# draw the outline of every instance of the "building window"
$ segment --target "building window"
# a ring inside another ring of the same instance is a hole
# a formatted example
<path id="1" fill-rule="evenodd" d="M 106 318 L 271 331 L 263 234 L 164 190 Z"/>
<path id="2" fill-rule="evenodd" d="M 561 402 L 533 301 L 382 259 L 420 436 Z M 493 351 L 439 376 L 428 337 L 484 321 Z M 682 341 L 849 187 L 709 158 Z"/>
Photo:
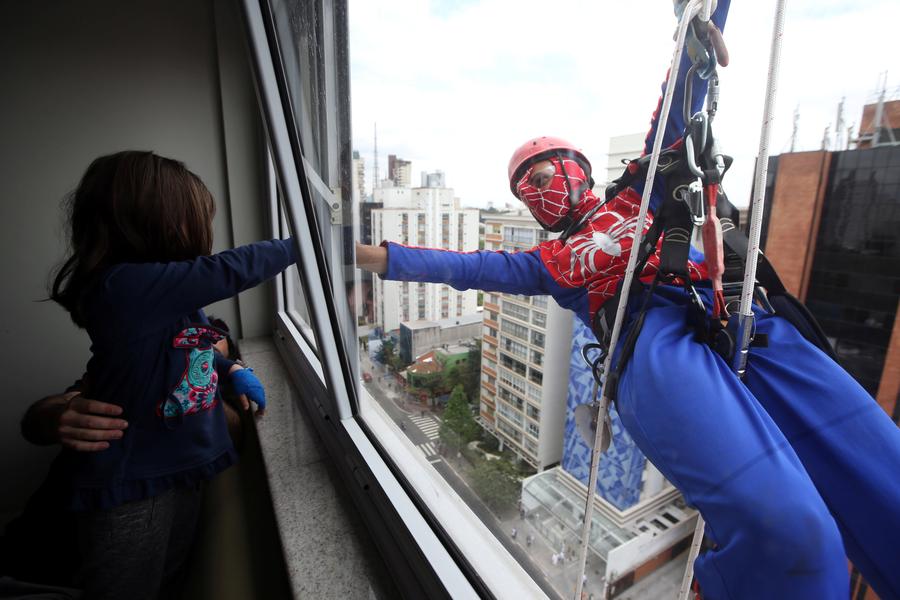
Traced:
<path id="1" fill-rule="evenodd" d="M 523 438 L 523 448 L 526 452 L 534 457 L 536 457 L 538 450 L 537 444 L 529 438 Z"/>
<path id="2" fill-rule="evenodd" d="M 501 331 L 526 341 L 528 340 L 529 332 L 529 328 L 504 318 L 501 321 Z"/>
<path id="3" fill-rule="evenodd" d="M 543 328 L 547 327 L 546 326 L 546 314 L 538 311 L 533 311 L 532 319 L 532 323 L 536 326 Z"/>
<path id="4" fill-rule="evenodd" d="M 502 401 L 497 406 L 497 410 L 503 417 L 521 427 L 524 425 L 525 421 L 523 415 L 519 412 L 514 410 Z"/>
<path id="5" fill-rule="evenodd" d="M 502 310 L 504 314 L 528 323 L 530 310 L 503 299 L 502 306 Z"/>
<path id="6" fill-rule="evenodd" d="M 515 355 L 525 359 L 528 359 L 528 347 L 505 336 L 501 337 L 501 348 Z"/>
<path id="7" fill-rule="evenodd" d="M 524 394 L 526 391 L 526 385 L 525 381 L 508 373 L 507 371 L 500 371 L 499 375 L 501 383 L 509 387 L 520 394 Z"/>
<path id="8" fill-rule="evenodd" d="M 521 444 L 522 436 L 521 431 L 508 424 L 502 420 L 497 420 L 497 428 L 509 438 L 517 445 Z"/>
<path id="9" fill-rule="evenodd" d="M 542 366 L 543 353 L 533 349 L 531 360 L 534 364 L 538 366 Z"/>
<path id="10" fill-rule="evenodd" d="M 526 430 L 528 434 L 538 439 L 540 429 L 538 425 L 534 424 L 535 423 L 528 422 L 526 426 Z"/>
<path id="11" fill-rule="evenodd" d="M 543 348 L 545 343 L 545 335 L 537 331 L 531 331 L 531 343 L 536 346 Z"/>
<path id="12" fill-rule="evenodd" d="M 503 241 L 532 246 L 534 245 L 535 233 L 534 229 L 530 228 L 514 227 L 507 226 L 503 228 Z"/>
<path id="13" fill-rule="evenodd" d="M 441 247 L 445 249 L 450 249 L 450 244 L 449 240 L 450 236 L 450 214 L 444 213 L 441 217 L 441 226 L 442 238 Z"/>
<path id="14" fill-rule="evenodd" d="M 526 412 L 527 416 L 537 421 L 541 420 L 540 419 L 540 410 L 529 403 L 526 408 Z"/>
<path id="15" fill-rule="evenodd" d="M 529 374 L 529 379 L 533 382 L 539 385 L 542 385 L 542 372 L 536 369 L 531 368 Z"/>
<path id="16" fill-rule="evenodd" d="M 526 364 L 505 354 L 500 353 L 500 364 L 505 367 L 520 375 L 525 376 L 527 371 Z"/>
<path id="17" fill-rule="evenodd" d="M 524 401 L 520 398 L 506 389 L 501 387 L 498 391 L 498 396 L 503 400 L 513 406 L 518 410 L 522 410 L 524 406 Z"/>
<path id="18" fill-rule="evenodd" d="M 426 234 L 425 215 L 420 213 L 421 214 L 417 214 L 417 245 L 422 246 L 426 246 Z"/>

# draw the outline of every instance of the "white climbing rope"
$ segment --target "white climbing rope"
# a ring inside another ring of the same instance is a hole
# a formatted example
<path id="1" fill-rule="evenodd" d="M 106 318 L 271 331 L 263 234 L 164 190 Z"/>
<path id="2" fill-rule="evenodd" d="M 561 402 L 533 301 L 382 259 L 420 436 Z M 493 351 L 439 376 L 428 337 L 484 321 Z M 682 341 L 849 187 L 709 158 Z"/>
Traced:
<path id="1" fill-rule="evenodd" d="M 745 371 L 754 324 L 752 305 L 759 251 L 767 174 L 771 125 L 774 120 L 774 108 L 781 48 L 784 29 L 785 0 L 777 0 L 770 54 L 764 109 L 756 167 L 756 175 L 754 183 L 754 195 L 752 203 L 750 233 L 738 321 L 738 337 L 736 341 L 736 350 L 732 367 L 737 374 L 742 377 Z"/>
<path id="2" fill-rule="evenodd" d="M 632 236 L 632 244 L 622 286 L 622 290 L 630 290 L 637 262 L 638 250 L 646 221 L 650 197 L 653 186 L 677 79 L 687 31 L 691 21 L 710 0 L 692 0 L 685 9 L 680 19 L 676 40 L 676 44 L 656 131 L 651 157 L 641 201 L 639 213 Z M 602 447 L 601 442 L 609 401 L 608 390 L 604 384 L 599 409 L 599 415 L 595 437 L 592 449 L 591 464 L 581 539 L 579 569 L 577 573 L 584 574 L 588 551 L 598 466 Z M 628 293 L 622 293 L 620 298 L 603 370 L 603 382 L 608 381 L 613 355 L 621 330 L 627 305 Z M 576 584 L 575 600 L 581 600 L 583 590 L 584 578 L 580 575 Z"/>
<path id="3" fill-rule="evenodd" d="M 747 359 L 754 326 L 754 316 L 752 310 L 753 293 L 755 289 L 760 237 L 767 176 L 770 134 L 776 94 L 781 44 L 783 36 L 785 7 L 786 0 L 777 0 L 770 54 L 764 109 L 757 160 L 749 246 L 747 254 L 738 323 L 738 338 L 732 367 L 736 374 L 742 378 L 746 369 Z M 703 518 L 699 513 L 678 600 L 687 600 L 693 575 L 693 566 L 698 555 L 704 533 L 705 525 Z"/>

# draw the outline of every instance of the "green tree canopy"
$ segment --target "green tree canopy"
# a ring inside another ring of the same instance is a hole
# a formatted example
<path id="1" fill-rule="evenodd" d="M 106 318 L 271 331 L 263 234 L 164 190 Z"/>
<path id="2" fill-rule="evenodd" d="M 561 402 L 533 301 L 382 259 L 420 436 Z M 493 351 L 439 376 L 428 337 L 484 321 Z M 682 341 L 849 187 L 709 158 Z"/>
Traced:
<path id="1" fill-rule="evenodd" d="M 479 436 L 480 428 L 474 419 L 462 385 L 458 385 L 453 389 L 443 414 L 442 421 L 439 433 L 443 441 L 450 446 L 457 446 L 468 443 Z"/>
<path id="2" fill-rule="evenodd" d="M 487 506 L 495 511 L 501 511 L 513 508 L 518 500 L 520 492 L 520 478 L 515 466 L 504 460 L 486 460 L 478 464 L 472 472 L 472 479 L 473 489 Z"/>

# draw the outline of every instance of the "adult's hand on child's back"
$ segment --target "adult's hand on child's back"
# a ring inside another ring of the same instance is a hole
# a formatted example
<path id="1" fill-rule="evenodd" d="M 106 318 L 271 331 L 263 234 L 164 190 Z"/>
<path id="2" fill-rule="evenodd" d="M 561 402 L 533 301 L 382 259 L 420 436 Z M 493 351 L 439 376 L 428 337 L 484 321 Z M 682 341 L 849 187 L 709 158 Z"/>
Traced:
<path id="1" fill-rule="evenodd" d="M 66 393 L 67 400 L 65 407 L 60 413 L 56 430 L 60 444 L 78 451 L 93 452 L 107 449 L 111 440 L 121 439 L 128 424 L 124 419 L 118 418 L 122 413 L 122 408 L 117 405 L 85 398 L 78 392 Z"/>

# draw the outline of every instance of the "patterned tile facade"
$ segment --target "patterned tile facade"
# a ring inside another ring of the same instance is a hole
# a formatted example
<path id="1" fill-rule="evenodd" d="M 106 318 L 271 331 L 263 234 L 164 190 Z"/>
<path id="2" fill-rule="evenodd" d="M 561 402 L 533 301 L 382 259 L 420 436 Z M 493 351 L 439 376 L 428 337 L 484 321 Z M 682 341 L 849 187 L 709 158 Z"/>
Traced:
<path id="1" fill-rule="evenodd" d="M 576 431 L 573 415 L 576 406 L 591 402 L 593 379 L 591 372 L 580 356 L 582 346 L 596 341 L 590 330 L 579 320 L 575 318 L 570 364 L 570 369 L 567 398 L 567 409 L 561 466 L 569 473 L 587 485 L 590 468 L 591 449 Z M 611 411 L 612 419 L 613 441 L 608 451 L 601 456 L 597 489 L 600 495 L 619 509 L 624 510 L 637 503 L 640 497 L 641 481 L 646 459 L 625 430 L 613 406 Z"/>

